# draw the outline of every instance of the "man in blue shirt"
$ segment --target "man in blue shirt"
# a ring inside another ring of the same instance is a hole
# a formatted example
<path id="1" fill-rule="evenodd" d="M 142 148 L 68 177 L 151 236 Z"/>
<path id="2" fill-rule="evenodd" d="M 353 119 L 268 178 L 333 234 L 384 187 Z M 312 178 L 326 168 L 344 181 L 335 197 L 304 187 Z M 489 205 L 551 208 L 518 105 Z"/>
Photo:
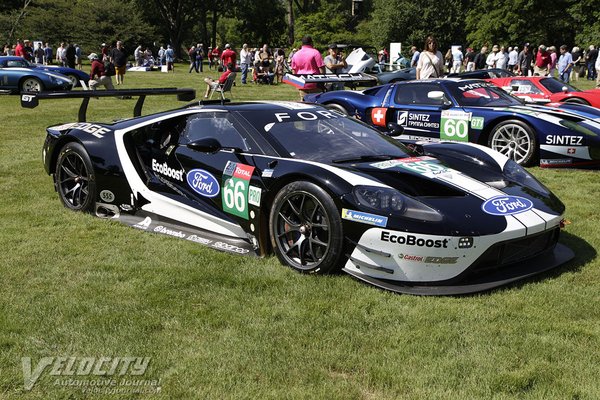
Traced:
<path id="1" fill-rule="evenodd" d="M 572 55 L 569 53 L 566 45 L 562 45 L 560 48 L 560 52 L 561 54 L 559 58 L 558 65 L 558 70 L 559 78 L 563 81 L 567 83 L 569 82 L 570 73 L 573 66 L 573 62 Z"/>

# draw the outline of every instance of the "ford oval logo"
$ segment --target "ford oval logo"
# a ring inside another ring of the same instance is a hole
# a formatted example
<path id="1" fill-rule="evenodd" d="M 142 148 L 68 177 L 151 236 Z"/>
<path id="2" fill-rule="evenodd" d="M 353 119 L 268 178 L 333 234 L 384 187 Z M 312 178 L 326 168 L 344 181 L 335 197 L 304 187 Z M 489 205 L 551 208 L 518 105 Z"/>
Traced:
<path id="1" fill-rule="evenodd" d="M 530 200 L 522 197 L 506 195 L 507 196 L 497 196 L 490 199 L 483 203 L 482 209 L 486 214 L 502 216 L 516 214 L 524 212 L 532 208 L 533 204 Z"/>
<path id="2" fill-rule="evenodd" d="M 220 190 L 219 184 L 215 177 L 210 173 L 204 170 L 200 169 L 194 169 L 189 171 L 187 175 L 187 180 L 188 184 L 194 191 L 203 196 L 208 197 L 214 197 L 218 195 Z"/>

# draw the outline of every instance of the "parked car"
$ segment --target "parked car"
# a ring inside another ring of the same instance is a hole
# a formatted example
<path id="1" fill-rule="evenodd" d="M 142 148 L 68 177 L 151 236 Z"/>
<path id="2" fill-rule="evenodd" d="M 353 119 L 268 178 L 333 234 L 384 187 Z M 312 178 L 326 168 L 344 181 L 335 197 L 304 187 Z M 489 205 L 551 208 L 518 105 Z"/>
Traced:
<path id="1" fill-rule="evenodd" d="M 484 69 L 478 70 L 459 73 L 455 73 L 447 75 L 447 77 L 452 77 L 466 79 L 483 79 L 500 78 L 516 76 L 514 73 L 508 70 L 499 68 L 492 68 L 490 69 Z"/>
<path id="2" fill-rule="evenodd" d="M 540 76 L 526 77 L 515 76 L 511 77 L 489 79 L 489 81 L 503 88 L 508 91 L 513 95 L 524 99 L 529 102 L 542 103 L 561 102 L 565 102 L 589 105 L 600 108 L 600 89 L 592 89 L 582 91 L 572 86 L 553 77 L 542 77 Z"/>
<path id="3" fill-rule="evenodd" d="M 380 84 L 384 84 L 405 81 L 412 80 L 416 80 L 416 68 L 412 67 L 408 67 L 410 68 L 401 69 L 393 71 L 378 73 L 376 76 Z"/>
<path id="4" fill-rule="evenodd" d="M 405 130 L 400 139 L 421 140 L 452 140 L 482 144 L 500 152 L 522 165 L 532 165 L 538 161 L 544 167 L 565 167 L 598 168 L 600 164 L 600 109 L 578 105 L 560 105 L 556 107 L 547 107 L 540 105 L 527 105 L 519 99 L 510 95 L 492 83 L 481 80 L 466 80 L 447 78 L 441 79 L 400 82 L 376 87 L 361 91 L 339 91 L 308 95 L 304 97 L 305 102 L 322 104 L 386 130 L 389 122 L 400 124 Z"/>
<path id="5" fill-rule="evenodd" d="M 88 212 L 102 218 L 117 220 L 139 230 L 163 234 L 237 254 L 261 256 L 275 253 L 281 262 L 299 272 L 321 274 L 342 270 L 358 279 L 387 290 L 424 295 L 460 294 L 487 290 L 559 266 L 573 257 L 573 252 L 558 242 L 565 208 L 559 199 L 524 169 L 502 155 L 482 146 L 462 143 L 426 143 L 414 151 L 369 126 L 318 105 L 261 101 L 235 104 L 196 102 L 181 108 L 107 124 L 81 121 L 65 124 L 48 128 L 42 160 L 63 205 L 72 210 Z M 38 104 L 37 95 L 22 95 L 22 104 L 28 108 Z M 95 96 L 100 94 L 82 91 L 60 94 L 66 98 Z M 160 94 L 157 90 L 130 92 L 142 96 Z"/>
<path id="6" fill-rule="evenodd" d="M 81 70 L 72 68 L 55 65 L 45 65 L 32 63 L 21 57 L 11 56 L 0 56 L 0 68 L 26 68 L 41 71 L 45 71 L 63 75 L 69 78 L 72 84 L 72 87 L 76 87 L 80 85 L 80 81 L 84 81 L 87 85 L 90 79 L 89 74 Z"/>
<path id="7" fill-rule="evenodd" d="M 0 90 L 11 92 L 31 92 L 61 90 L 70 90 L 73 84 L 69 78 L 61 74 L 27 67 L 7 66 L 0 65 Z"/>

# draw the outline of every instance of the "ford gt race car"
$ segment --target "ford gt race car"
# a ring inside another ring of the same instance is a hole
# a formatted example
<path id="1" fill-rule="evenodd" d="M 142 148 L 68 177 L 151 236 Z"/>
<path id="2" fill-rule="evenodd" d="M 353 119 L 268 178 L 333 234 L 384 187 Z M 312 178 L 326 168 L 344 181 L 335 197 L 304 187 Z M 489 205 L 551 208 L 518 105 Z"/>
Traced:
<path id="1" fill-rule="evenodd" d="M 558 242 L 565 207 L 559 199 L 524 169 L 506 157 L 483 146 L 460 142 L 426 143 L 410 148 L 361 122 L 317 105 L 288 102 L 256 102 L 229 104 L 210 102 L 195 102 L 178 109 L 107 124 L 86 122 L 84 105 L 78 122 L 49 127 L 43 149 L 43 161 L 62 203 L 69 209 L 94 213 L 97 217 L 114 219 L 144 231 L 160 233 L 234 253 L 261 256 L 274 252 L 282 263 L 303 273 L 330 273 L 339 269 L 374 286 L 397 292 L 428 295 L 459 294 L 488 290 L 559 266 L 574 257 L 572 251 Z M 157 93 L 145 90 L 64 93 L 64 97 L 122 96 L 131 95 L 143 97 Z M 22 105 L 34 108 L 42 98 L 61 98 L 57 95 L 31 94 L 22 97 Z M 184 89 L 168 92 L 185 94 Z"/>
<path id="2" fill-rule="evenodd" d="M 303 99 L 307 102 L 321 104 L 357 118 L 386 131 L 389 122 L 397 123 L 404 128 L 404 134 L 398 138 L 404 140 L 450 140 L 476 143 L 487 146 L 502 153 L 522 166 L 531 165 L 538 161 L 542 167 L 563 167 L 596 168 L 600 165 L 600 110 L 587 106 L 564 104 L 548 107 L 537 105 L 527 105 L 491 83 L 479 80 L 462 80 L 450 78 L 444 79 L 401 82 L 376 87 L 361 91 L 337 91 L 308 95 Z"/>

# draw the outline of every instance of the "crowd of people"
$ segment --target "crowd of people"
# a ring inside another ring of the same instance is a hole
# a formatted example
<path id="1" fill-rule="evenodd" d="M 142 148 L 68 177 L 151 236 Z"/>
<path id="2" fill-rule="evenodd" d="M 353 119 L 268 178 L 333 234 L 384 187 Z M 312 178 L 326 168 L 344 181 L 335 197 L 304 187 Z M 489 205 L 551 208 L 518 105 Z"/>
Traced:
<path id="1" fill-rule="evenodd" d="M 411 46 L 409 57 L 399 56 L 395 62 L 402 67 L 415 67 L 417 79 L 441 77 L 448 74 L 492 68 L 505 69 L 524 76 L 555 76 L 565 82 L 586 78 L 595 81 L 600 88 L 600 59 L 597 48 L 593 45 L 583 49 L 576 46 L 570 49 L 565 45 L 559 47 L 540 45 L 505 46 L 501 45 L 483 46 L 477 51 L 471 47 L 453 46 L 442 55 L 435 36 L 427 36 L 421 51 L 417 46 Z M 343 56 L 335 44 L 329 46 L 325 57 L 313 47 L 311 36 L 304 36 L 301 49 L 294 48 L 287 56 L 283 48 L 271 49 L 266 43 L 261 47 L 251 48 L 244 43 L 238 54 L 231 44 L 206 48 L 201 42 L 186 49 L 189 66 L 188 72 L 203 73 L 205 63 L 210 71 L 214 70 L 222 73 L 219 79 L 207 81 L 207 92 L 229 72 L 239 70 L 241 74 L 241 83 L 279 84 L 287 71 L 298 74 L 315 73 L 341 73 L 347 65 Z M 122 85 L 127 68 L 132 66 L 143 67 L 162 67 L 167 72 L 174 72 L 176 54 L 171 45 L 161 46 L 155 57 L 151 48 L 138 45 L 132 53 L 133 63 L 129 62 L 130 53 L 125 50 L 121 41 L 117 41 L 113 47 L 103 43 L 98 52 L 92 52 L 88 57 L 91 63 L 92 89 L 101 86 L 113 88 L 112 76 L 116 76 L 116 85 Z M 48 65 L 53 64 L 82 69 L 82 49 L 78 44 L 61 42 L 55 50 L 47 43 L 18 39 L 14 45 L 4 44 L 3 55 L 20 56 L 32 62 Z M 385 48 L 376 55 L 378 63 L 384 64 L 391 58 Z M 316 89 L 309 84 L 302 89 L 301 96 Z M 340 84 L 329 84 L 327 90 L 335 90 L 343 88 Z"/>
<path id="2" fill-rule="evenodd" d="M 461 46 L 452 46 L 443 56 L 438 47 L 438 41 L 432 36 L 428 36 L 421 51 L 415 46 L 411 46 L 411 66 L 416 68 L 417 79 L 422 79 L 440 77 L 448 74 L 461 72 L 495 68 L 508 70 L 522 76 L 555 76 L 565 82 L 582 78 L 594 81 L 600 88 L 600 57 L 598 57 L 598 50 L 593 44 L 586 49 L 582 49 L 576 46 L 571 49 L 566 45 L 562 45 L 558 48 L 541 44 L 535 47 L 526 42 L 522 47 L 514 46 L 493 45 L 490 52 L 488 46 L 483 46 L 477 51 L 469 46 L 464 53 Z"/>

